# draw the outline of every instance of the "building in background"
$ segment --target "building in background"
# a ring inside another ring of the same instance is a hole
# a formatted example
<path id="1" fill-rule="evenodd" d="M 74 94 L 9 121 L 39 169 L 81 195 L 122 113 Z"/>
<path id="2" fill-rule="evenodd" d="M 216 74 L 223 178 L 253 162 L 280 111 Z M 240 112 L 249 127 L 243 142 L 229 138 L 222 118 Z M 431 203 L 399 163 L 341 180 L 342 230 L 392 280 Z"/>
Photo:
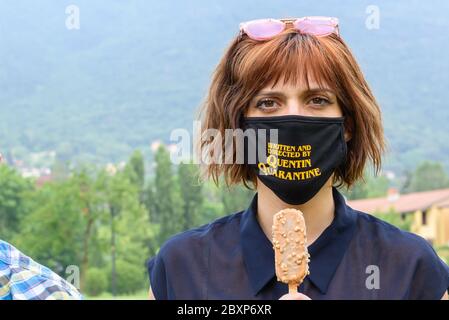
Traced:
<path id="1" fill-rule="evenodd" d="M 400 214 L 403 219 L 407 215 L 413 215 L 413 222 L 411 227 L 411 231 L 421 236 L 435 246 L 449 245 L 449 189 L 443 189 L 405 194 L 400 195 L 396 189 L 390 188 L 386 197 L 380 198 L 365 199 L 348 201 L 348 205 L 355 209 L 372 214 L 393 212 L 391 214 Z"/>

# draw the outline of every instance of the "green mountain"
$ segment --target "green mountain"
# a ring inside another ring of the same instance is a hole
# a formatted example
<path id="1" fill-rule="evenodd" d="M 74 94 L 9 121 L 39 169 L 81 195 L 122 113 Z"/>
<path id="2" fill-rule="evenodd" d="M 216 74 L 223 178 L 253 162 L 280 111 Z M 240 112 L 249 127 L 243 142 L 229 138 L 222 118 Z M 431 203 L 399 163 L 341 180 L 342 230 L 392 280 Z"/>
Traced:
<path id="1" fill-rule="evenodd" d="M 449 17 L 449 1 L 376 1 L 380 14 L 380 29 L 366 29 L 367 8 L 372 1 L 271 1 L 267 2 L 234 0 L 218 1 L 141 1 L 97 0 L 58 1 L 51 0 L 31 1 L 17 0 L 12 2 L 1 1 L 0 9 L 0 150 L 20 158 L 36 152 L 54 150 L 60 159 L 75 161 L 90 161 L 98 163 L 125 160 L 136 147 L 149 154 L 151 142 L 157 139 L 168 141 L 171 129 L 182 127 L 190 130 L 194 114 L 206 91 L 212 70 L 229 42 L 237 32 L 239 22 L 255 18 L 312 15 L 329 15 L 340 17 L 342 35 L 355 54 L 384 111 L 385 126 L 390 149 L 385 167 L 397 171 L 415 167 L 417 162 L 426 159 L 441 161 L 449 168 L 449 109 L 447 105 L 449 82 Z M 80 30 L 68 30 L 65 25 L 67 5 L 73 3 L 80 8 Z"/>

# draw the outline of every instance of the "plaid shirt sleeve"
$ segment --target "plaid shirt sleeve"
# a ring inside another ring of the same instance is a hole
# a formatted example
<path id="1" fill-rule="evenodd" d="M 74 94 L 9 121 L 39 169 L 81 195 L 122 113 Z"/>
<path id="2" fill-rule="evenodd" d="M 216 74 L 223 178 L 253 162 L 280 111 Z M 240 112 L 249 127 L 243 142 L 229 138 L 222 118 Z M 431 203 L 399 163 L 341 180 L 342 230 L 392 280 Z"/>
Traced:
<path id="1" fill-rule="evenodd" d="M 11 245 L 1 240 L 0 241 L 0 300 L 78 300 L 82 299 L 82 295 L 78 292 L 76 288 L 48 268 L 37 263 L 30 258 L 26 256 Z"/>

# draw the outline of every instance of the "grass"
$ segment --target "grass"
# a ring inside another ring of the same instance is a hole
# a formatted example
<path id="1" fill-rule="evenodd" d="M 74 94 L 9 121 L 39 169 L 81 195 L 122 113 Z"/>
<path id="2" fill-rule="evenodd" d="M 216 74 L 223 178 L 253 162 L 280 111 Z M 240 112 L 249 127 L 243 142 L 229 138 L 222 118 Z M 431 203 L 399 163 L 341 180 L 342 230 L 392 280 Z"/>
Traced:
<path id="1" fill-rule="evenodd" d="M 143 290 L 133 294 L 127 295 L 120 295 L 113 297 L 111 293 L 106 292 L 94 297 L 84 295 L 85 300 L 148 300 L 148 292 Z"/>

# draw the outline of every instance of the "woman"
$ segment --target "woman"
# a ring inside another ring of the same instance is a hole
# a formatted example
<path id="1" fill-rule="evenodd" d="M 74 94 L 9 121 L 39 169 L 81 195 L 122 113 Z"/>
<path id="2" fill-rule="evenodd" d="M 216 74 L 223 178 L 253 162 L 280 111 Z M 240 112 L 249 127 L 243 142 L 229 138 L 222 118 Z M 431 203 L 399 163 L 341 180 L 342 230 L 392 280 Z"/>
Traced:
<path id="1" fill-rule="evenodd" d="M 263 135 L 246 135 L 243 162 L 207 161 L 206 174 L 216 180 L 222 175 L 229 184 L 242 183 L 255 188 L 257 192 L 248 209 L 217 220 L 207 225 L 181 233 L 168 240 L 149 263 L 150 297 L 160 299 L 445 299 L 449 285 L 449 269 L 425 240 L 413 234 L 402 231 L 370 215 L 350 209 L 335 186 L 345 185 L 349 187 L 362 177 L 365 166 L 371 162 L 377 172 L 380 168 L 384 144 L 380 109 L 354 57 L 340 36 L 337 18 L 310 17 L 297 19 L 264 19 L 241 23 L 239 36 L 233 40 L 216 69 L 202 113 L 203 133 L 202 147 L 211 158 L 223 160 L 219 148 L 228 145 L 217 138 L 205 137 L 208 129 L 217 129 L 224 137 L 226 129 L 265 130 Z M 287 294 L 287 285 L 276 281 L 271 235 L 273 215 L 284 208 L 295 208 L 303 212 L 307 228 L 308 249 L 310 254 L 310 274 L 300 286 L 298 294 Z M 261 155 L 253 153 L 265 147 Z M 277 134 L 273 137 L 267 134 L 271 130 Z M 233 153 L 233 161 L 239 157 Z"/>

